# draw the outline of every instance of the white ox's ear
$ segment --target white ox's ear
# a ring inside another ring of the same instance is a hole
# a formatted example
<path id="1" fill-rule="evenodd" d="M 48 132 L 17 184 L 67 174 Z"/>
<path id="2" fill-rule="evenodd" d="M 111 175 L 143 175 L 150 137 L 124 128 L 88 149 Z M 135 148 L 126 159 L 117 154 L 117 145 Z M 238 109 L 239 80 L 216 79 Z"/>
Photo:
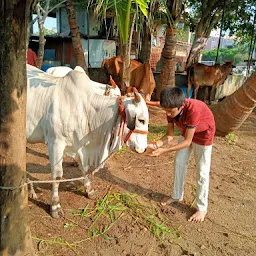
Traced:
<path id="1" fill-rule="evenodd" d="M 84 69 L 82 67 L 78 66 L 76 66 L 74 70 L 77 71 L 85 73 Z"/>

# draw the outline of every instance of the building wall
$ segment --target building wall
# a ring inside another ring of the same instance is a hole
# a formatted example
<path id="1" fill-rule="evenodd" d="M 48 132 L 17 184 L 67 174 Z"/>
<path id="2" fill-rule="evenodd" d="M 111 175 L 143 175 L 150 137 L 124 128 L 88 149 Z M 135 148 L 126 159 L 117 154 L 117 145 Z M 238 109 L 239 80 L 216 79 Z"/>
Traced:
<path id="1" fill-rule="evenodd" d="M 70 29 L 68 21 L 67 13 L 65 8 L 59 8 L 57 12 L 57 33 L 64 33 L 70 31 Z M 86 10 L 78 10 L 78 8 L 76 6 L 75 9 L 76 18 L 79 28 L 80 33 L 85 34 L 83 35 L 88 34 L 88 29 L 87 14 Z M 68 35 L 67 33 L 66 35 Z"/>
<path id="2" fill-rule="evenodd" d="M 60 65 L 65 66 L 63 65 L 69 66 L 72 68 L 76 67 L 71 37 L 47 37 L 46 39 L 44 63 L 53 66 Z M 100 68 L 102 63 L 103 59 L 112 57 L 116 56 L 116 42 L 112 40 L 96 39 L 89 39 L 89 43 L 87 39 L 81 39 L 83 49 L 86 63 L 87 67 L 94 68 Z M 89 66 L 88 63 L 88 47 L 89 49 Z M 46 54 L 49 52 L 50 54 Z"/>
<path id="3" fill-rule="evenodd" d="M 204 50 L 212 50 L 217 48 L 218 47 L 219 37 L 209 37 L 208 39 L 205 47 Z M 221 38 L 220 46 L 221 48 L 229 46 L 232 46 L 234 42 L 234 40 L 232 39 Z"/>

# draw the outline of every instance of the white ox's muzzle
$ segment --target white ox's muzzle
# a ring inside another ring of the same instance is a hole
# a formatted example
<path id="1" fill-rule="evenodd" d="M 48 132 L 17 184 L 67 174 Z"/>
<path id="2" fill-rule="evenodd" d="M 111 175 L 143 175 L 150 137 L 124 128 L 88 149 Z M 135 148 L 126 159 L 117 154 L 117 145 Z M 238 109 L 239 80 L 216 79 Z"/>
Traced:
<path id="1" fill-rule="evenodd" d="M 133 130 L 135 131 L 131 131 L 127 134 L 124 142 L 125 142 L 127 146 L 131 148 L 131 150 L 135 151 L 138 153 L 143 153 L 146 151 L 147 147 L 147 137 L 148 131 L 138 130 Z"/>

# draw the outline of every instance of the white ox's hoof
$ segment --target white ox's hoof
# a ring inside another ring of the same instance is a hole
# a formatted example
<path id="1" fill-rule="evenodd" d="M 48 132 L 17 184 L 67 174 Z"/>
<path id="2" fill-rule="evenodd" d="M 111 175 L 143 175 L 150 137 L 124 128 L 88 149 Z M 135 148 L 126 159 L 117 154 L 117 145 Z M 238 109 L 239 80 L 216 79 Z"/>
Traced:
<path id="1" fill-rule="evenodd" d="M 91 199 L 95 199 L 96 197 L 96 191 L 94 190 L 90 190 L 92 191 L 88 191 L 86 192 L 87 198 Z"/>
<path id="2" fill-rule="evenodd" d="M 51 206 L 51 214 L 52 218 L 58 219 L 56 218 L 64 217 L 64 213 L 60 206 Z"/>

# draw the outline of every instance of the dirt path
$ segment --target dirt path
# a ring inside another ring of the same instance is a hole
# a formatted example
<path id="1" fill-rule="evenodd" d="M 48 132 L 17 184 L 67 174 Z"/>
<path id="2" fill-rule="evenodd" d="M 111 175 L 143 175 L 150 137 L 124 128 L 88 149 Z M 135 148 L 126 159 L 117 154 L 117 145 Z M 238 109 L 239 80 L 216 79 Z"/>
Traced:
<path id="1" fill-rule="evenodd" d="M 189 165 L 184 202 L 170 206 L 160 206 L 159 201 L 163 196 L 170 195 L 172 187 L 174 152 L 157 158 L 151 158 L 145 155 L 139 155 L 127 150 L 113 156 L 107 163 L 105 168 L 100 171 L 92 178 L 93 184 L 97 191 L 97 197 L 101 198 L 109 192 L 136 193 L 139 199 L 156 207 L 157 211 L 170 220 L 173 229 L 180 231 L 181 237 L 171 236 L 166 235 L 162 240 L 155 238 L 149 231 L 127 215 L 116 222 L 108 233 L 108 238 L 115 238 L 110 240 L 99 237 L 89 240 L 87 234 L 88 222 L 79 222 L 78 226 L 69 225 L 75 222 L 70 209 L 84 208 L 87 203 L 91 207 L 95 206 L 96 200 L 90 200 L 78 194 L 73 191 L 80 182 L 60 184 L 60 199 L 66 217 L 56 220 L 51 218 L 49 214 L 49 201 L 51 190 L 51 186 L 47 184 L 36 185 L 36 191 L 39 199 L 29 199 L 29 209 L 31 230 L 34 243 L 39 255 L 89 255 L 120 256 L 193 255 L 237 255 L 252 256 L 256 255 L 256 159 L 255 154 L 256 136 L 256 114 L 252 113 L 240 129 L 235 134 L 238 140 L 234 145 L 230 145 L 225 138 L 216 137 L 213 149 L 209 201 L 209 211 L 205 222 L 201 224 L 195 224 L 187 222 L 187 218 L 194 212 L 193 203 L 195 196 L 195 166 L 193 158 Z M 50 178 L 48 157 L 46 146 L 41 144 L 33 145 L 27 144 L 27 169 L 32 180 L 44 180 Z M 163 131 L 163 127 L 166 123 L 164 113 L 151 107 L 150 112 L 150 126 L 158 129 L 154 129 L 150 136 L 156 136 Z M 72 164 L 72 160 L 67 157 L 64 162 L 64 178 L 79 177 L 80 173 Z M 50 240 L 42 243 L 41 239 Z"/>

